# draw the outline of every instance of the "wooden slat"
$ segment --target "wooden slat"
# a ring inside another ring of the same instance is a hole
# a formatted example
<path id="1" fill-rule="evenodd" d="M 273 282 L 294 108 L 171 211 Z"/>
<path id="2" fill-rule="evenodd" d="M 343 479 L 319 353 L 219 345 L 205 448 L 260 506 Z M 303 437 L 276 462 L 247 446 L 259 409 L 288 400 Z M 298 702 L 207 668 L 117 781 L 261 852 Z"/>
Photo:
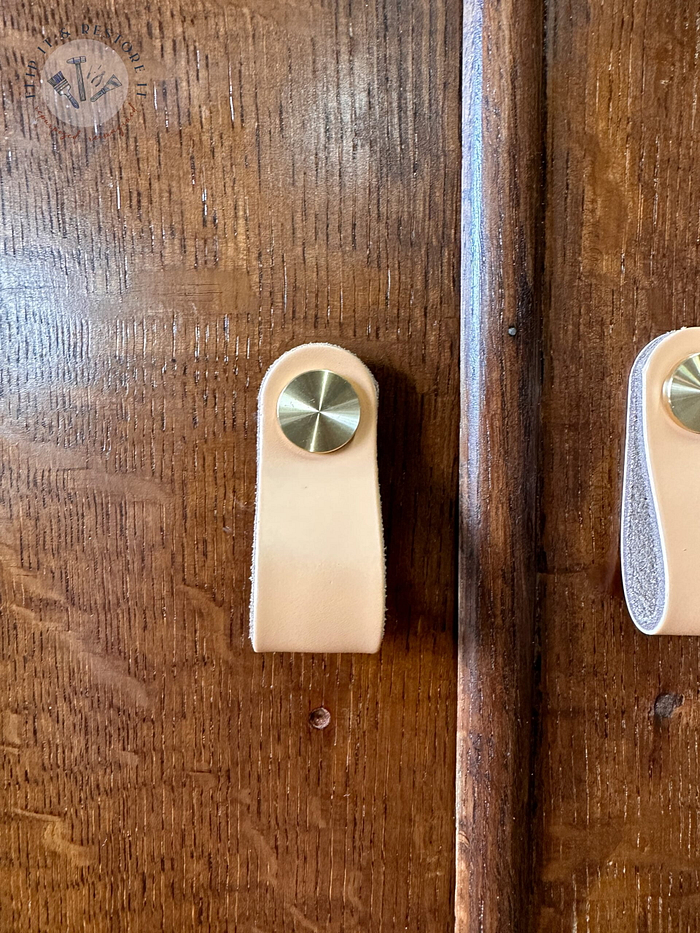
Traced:
<path id="1" fill-rule="evenodd" d="M 531 805 L 533 671 L 535 660 L 535 568 L 539 393 L 540 274 L 543 14 L 540 0 L 500 2 L 469 0 L 465 3 L 463 81 L 463 304 L 462 381 L 463 391 L 460 550 L 460 629 L 458 721 L 458 830 L 456 908 L 458 933 L 502 933 L 526 928 L 531 872 Z"/>
<path id="2" fill-rule="evenodd" d="M 700 195 L 697 182 L 700 2 L 662 3 L 633 0 L 593 4 L 549 0 L 544 51 L 542 15 L 535 4 L 468 3 L 465 29 L 464 430 L 463 435 L 460 682 L 458 780 L 457 928 L 462 931 L 535 930 L 545 933 L 618 933 L 696 931 L 700 918 L 698 698 L 700 655 L 695 638 L 648 638 L 636 632 L 625 609 L 619 577 L 619 511 L 627 379 L 634 357 L 651 338 L 671 329 L 700 323 Z M 545 165 L 544 220 L 540 227 L 540 163 Z M 542 54 L 547 65 L 544 101 L 540 92 Z"/>
<path id="3" fill-rule="evenodd" d="M 201 931 L 256 933 L 447 931 L 453 925 L 456 674 L 455 602 L 458 381 L 460 4 L 455 0 L 183 2 L 129 0 L 95 9 L 66 2 L 6 0 L 0 13 L 0 58 L 4 99 L 0 345 L 0 929 L 9 933 Z M 254 502 L 256 394 L 265 369 L 284 349 L 309 340 L 335 341 L 362 356 L 381 385 L 380 464 L 388 563 L 388 612 L 385 644 L 379 657 L 254 656 L 247 639 L 250 559 Z M 150 91 L 123 135 L 100 141 L 56 139 L 24 95 L 25 70 L 41 35 L 79 26 L 84 21 L 127 34 L 141 54 Z M 332 715 L 326 730 L 312 729 L 308 714 L 323 704 Z"/>
<path id="4" fill-rule="evenodd" d="M 624 607 L 618 569 L 619 518 L 627 376 L 636 354 L 652 338 L 673 328 L 700 324 L 700 189 L 698 185 L 700 4 L 695 0 L 666 3 L 637 0 L 584 4 L 556 1 L 549 3 L 547 42 L 547 239 L 544 296 L 545 348 L 542 405 L 543 462 L 541 584 L 542 648 L 542 729 L 537 782 L 540 805 L 534 832 L 538 841 L 535 928 L 550 933 L 575 930 L 665 933 L 697 930 L 700 922 L 699 756 L 698 747 L 700 656 L 698 638 L 648 638 L 635 630 Z"/>

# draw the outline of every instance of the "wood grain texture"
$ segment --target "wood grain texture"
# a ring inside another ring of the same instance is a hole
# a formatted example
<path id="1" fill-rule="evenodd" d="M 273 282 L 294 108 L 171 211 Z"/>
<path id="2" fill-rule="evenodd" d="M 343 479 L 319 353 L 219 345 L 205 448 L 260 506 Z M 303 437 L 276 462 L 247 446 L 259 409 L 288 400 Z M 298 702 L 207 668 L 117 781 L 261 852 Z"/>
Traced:
<path id="1" fill-rule="evenodd" d="M 456 916 L 459 933 L 517 931 L 527 925 L 531 878 L 530 835 L 532 751 L 531 732 L 535 654 L 537 427 L 539 414 L 540 254 L 542 218 L 542 64 L 543 12 L 539 0 L 494 3 L 469 0 L 465 5 L 464 37 L 462 359 L 463 400 L 460 491 L 461 505 L 460 615 L 457 784 L 458 806 Z"/>
<path id="2" fill-rule="evenodd" d="M 673 5 L 633 0 L 592 4 L 551 0 L 546 4 L 545 89 L 542 99 L 537 4 L 468 3 L 465 36 L 464 384 L 460 670 L 458 788 L 457 925 L 460 930 L 512 930 L 670 933 L 700 930 L 699 756 L 700 658 L 697 638 L 646 638 L 635 630 L 623 604 L 618 555 L 620 497 L 627 378 L 634 358 L 648 341 L 667 330 L 700 323 L 700 206 L 696 170 L 700 4 L 686 0 Z M 538 152 L 545 163 L 545 226 L 540 231 L 537 218 Z M 543 353 L 540 426 L 532 418 L 537 397 L 540 344 Z M 514 323 L 513 344 L 503 334 Z"/>
<path id="3" fill-rule="evenodd" d="M 2 789 L 0 801 L 0 928 L 3 932 L 234 931 L 241 933 L 448 931 L 453 928 L 456 675 L 455 602 L 458 381 L 460 3 L 384 2 L 123 3 L 104 7 L 10 1 L 3 6 L 0 57 L 5 105 L 1 195 L 2 249 L 0 339 L 0 702 Z M 385 644 L 377 657 L 253 655 L 247 636 L 254 488 L 256 395 L 264 370 L 282 351 L 311 339 L 336 342 L 361 355 L 380 384 L 380 465 L 388 564 L 388 612 Z M 23 72 L 43 30 L 105 21 L 138 39 L 150 82 L 149 97 L 122 137 L 93 142 L 56 139 L 22 95 Z M 312 728 L 308 714 L 322 705 L 332 713 L 327 729 Z"/>
<path id="4" fill-rule="evenodd" d="M 619 516 L 627 378 L 635 356 L 649 340 L 670 329 L 700 323 L 700 189 L 697 182 L 700 4 L 692 0 L 666 3 L 631 0 L 592 4 L 549 0 L 547 36 L 547 211 L 544 316 L 545 361 L 542 406 L 543 456 L 543 533 L 539 563 L 542 646 L 542 713 L 537 788 L 536 929 L 543 931 L 694 931 L 700 929 L 700 765 L 697 736 L 700 719 L 700 642 L 694 638 L 648 638 L 635 630 L 624 607 L 618 571 Z"/>

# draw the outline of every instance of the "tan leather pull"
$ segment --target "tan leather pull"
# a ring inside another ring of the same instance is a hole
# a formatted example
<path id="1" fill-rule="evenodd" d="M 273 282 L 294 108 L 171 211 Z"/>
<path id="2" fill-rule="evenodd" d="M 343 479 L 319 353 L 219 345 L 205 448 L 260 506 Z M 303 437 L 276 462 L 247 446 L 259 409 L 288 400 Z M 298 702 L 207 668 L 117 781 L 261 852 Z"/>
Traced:
<path id="1" fill-rule="evenodd" d="M 284 354 L 269 368 L 260 388 L 258 407 L 258 460 L 251 604 L 251 640 L 255 651 L 334 652 L 377 652 L 383 635 L 385 604 L 384 555 L 376 453 L 378 387 L 369 370 L 356 356 L 340 347 L 319 343 L 300 346 Z"/>
<path id="2" fill-rule="evenodd" d="M 649 634 L 700 634 L 700 367 L 700 328 L 694 327 L 668 333 L 651 342 L 637 357 L 630 378 L 622 508 L 621 547 L 623 581 L 628 608 L 637 628 Z"/>

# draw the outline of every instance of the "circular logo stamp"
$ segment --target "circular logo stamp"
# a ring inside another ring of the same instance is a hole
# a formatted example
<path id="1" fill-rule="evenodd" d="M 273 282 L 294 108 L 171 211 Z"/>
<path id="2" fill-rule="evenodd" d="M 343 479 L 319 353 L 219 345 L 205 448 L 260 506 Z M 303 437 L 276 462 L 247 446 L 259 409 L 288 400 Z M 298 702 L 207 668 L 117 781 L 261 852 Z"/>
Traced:
<path id="1" fill-rule="evenodd" d="M 126 66 L 117 51 L 100 41 L 82 38 L 69 41 L 55 49 L 49 54 L 41 69 L 39 93 L 44 103 L 54 116 L 63 122 L 76 127 L 92 127 L 96 130 L 115 116 L 125 103 L 129 86 L 129 77 Z"/>
<path id="2" fill-rule="evenodd" d="M 129 123 L 141 112 L 149 97 L 150 83 L 147 79 L 142 55 L 131 39 L 116 29 L 95 23 L 82 23 L 77 27 L 63 26 L 59 32 L 44 36 L 36 47 L 35 58 L 26 62 L 24 97 L 33 102 L 37 118 L 60 140 L 87 138 L 92 141 L 101 141 L 117 135 L 124 136 Z"/>

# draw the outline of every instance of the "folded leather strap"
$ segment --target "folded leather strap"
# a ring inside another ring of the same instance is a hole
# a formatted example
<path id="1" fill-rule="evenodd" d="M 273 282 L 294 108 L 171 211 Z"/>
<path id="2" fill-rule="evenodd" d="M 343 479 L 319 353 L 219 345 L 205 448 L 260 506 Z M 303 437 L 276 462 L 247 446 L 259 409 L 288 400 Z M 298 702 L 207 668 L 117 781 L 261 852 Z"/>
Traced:
<path id="1" fill-rule="evenodd" d="M 339 347 L 319 343 L 300 346 L 284 354 L 270 367 L 261 385 L 258 408 L 258 459 L 251 604 L 251 638 L 255 651 L 336 652 L 377 652 L 383 635 L 385 603 L 384 554 L 376 454 L 378 388 L 370 372 L 356 356 Z M 348 444 L 330 453 L 312 453 L 295 445 L 282 431 L 276 410 L 281 393 L 297 375 L 316 370 L 328 370 L 348 380 L 360 400 L 360 417 L 356 432 Z"/>
<path id="2" fill-rule="evenodd" d="M 700 435 L 679 422 L 672 412 L 668 394 L 668 380 L 682 362 L 700 351 L 700 328 L 694 327 L 665 334 L 650 343 L 637 357 L 630 376 L 622 508 L 621 541 L 622 574 L 626 599 L 632 619 L 640 630 L 649 634 L 700 634 Z"/>

